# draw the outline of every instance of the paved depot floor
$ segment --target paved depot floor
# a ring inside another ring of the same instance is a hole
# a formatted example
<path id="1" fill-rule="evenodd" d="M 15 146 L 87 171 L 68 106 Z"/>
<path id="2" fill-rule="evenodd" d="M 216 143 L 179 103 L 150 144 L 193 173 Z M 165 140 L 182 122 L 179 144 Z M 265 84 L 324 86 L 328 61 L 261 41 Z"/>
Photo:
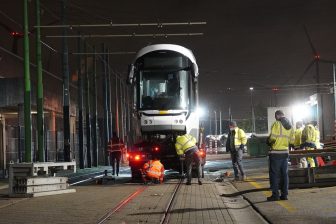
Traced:
<path id="1" fill-rule="evenodd" d="M 263 223 L 263 219 L 239 196 L 234 198 L 235 199 L 229 198 L 221 197 L 217 188 L 216 183 L 206 180 L 201 187 L 193 179 L 193 184 L 190 186 L 183 184 L 178 192 L 176 200 L 172 207 L 169 222 L 173 224 L 178 223 L 236 223 Z M 108 223 L 159 223 L 164 213 L 165 209 L 174 189 L 177 180 L 172 180 L 163 185 L 151 185 L 141 195 L 132 201 L 120 212 L 112 216 Z"/>
<path id="2" fill-rule="evenodd" d="M 76 193 L 67 194 L 24 199 L 13 199 L 5 197 L 6 191 L 1 189 L 0 193 L 4 195 L 0 200 L 0 223 L 95 223 L 103 216 L 114 208 L 118 203 L 137 190 L 145 186 L 141 184 L 132 184 L 114 185 L 112 181 L 104 185 L 98 185 L 78 186 Z M 239 196 L 234 199 L 230 198 L 221 197 L 216 183 L 209 180 L 205 180 L 203 185 L 199 186 L 194 180 L 193 185 L 190 186 L 182 185 L 173 206 L 170 218 L 170 223 L 263 223 L 259 215 Z M 108 219 L 106 223 L 159 223 L 163 215 L 168 202 L 174 189 L 177 180 L 171 180 L 162 185 L 150 185 L 140 194 Z"/>
<path id="3" fill-rule="evenodd" d="M 208 171 L 203 186 L 198 186 L 194 178 L 192 186 L 182 185 L 172 208 L 170 223 L 264 223 L 263 219 L 255 210 L 251 208 L 250 203 L 271 223 L 336 223 L 336 187 L 303 189 L 296 189 L 290 190 L 289 201 L 267 202 L 266 197 L 270 195 L 268 181 L 267 158 L 260 158 L 256 159 L 244 159 L 244 163 L 248 176 L 248 182 L 232 182 L 231 179 L 226 179 L 222 182 L 216 182 L 212 181 L 218 174 L 227 170 L 229 161 L 217 161 L 209 162 L 212 172 Z M 143 184 L 114 184 L 110 181 L 102 185 L 75 186 L 77 193 L 22 199 L 6 197 L 7 189 L 0 189 L 0 223 L 95 223 L 111 210 L 120 202 L 139 189 L 144 188 Z M 176 180 L 170 180 L 162 185 L 150 185 L 141 193 L 109 218 L 106 223 L 159 223 L 175 186 Z"/>

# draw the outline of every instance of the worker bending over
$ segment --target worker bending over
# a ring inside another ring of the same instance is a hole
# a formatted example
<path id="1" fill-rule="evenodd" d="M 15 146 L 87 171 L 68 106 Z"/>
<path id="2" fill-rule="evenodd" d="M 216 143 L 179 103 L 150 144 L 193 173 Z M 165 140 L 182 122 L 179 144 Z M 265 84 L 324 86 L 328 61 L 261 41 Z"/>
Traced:
<path id="1" fill-rule="evenodd" d="M 177 136 L 175 146 L 176 151 L 179 156 L 185 155 L 187 171 L 187 180 L 186 185 L 191 185 L 192 171 L 192 167 L 193 163 L 195 164 L 197 172 L 198 184 L 202 186 L 202 183 L 200 179 L 201 175 L 201 160 L 198 148 L 196 145 L 196 139 L 192 136 L 188 134 L 186 134 L 181 136 Z"/>

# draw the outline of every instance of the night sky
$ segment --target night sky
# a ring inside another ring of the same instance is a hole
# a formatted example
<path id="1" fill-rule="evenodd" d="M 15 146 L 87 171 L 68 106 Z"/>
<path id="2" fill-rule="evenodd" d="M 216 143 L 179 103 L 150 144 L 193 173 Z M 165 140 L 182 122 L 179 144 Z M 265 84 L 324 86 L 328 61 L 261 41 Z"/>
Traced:
<path id="1" fill-rule="evenodd" d="M 312 87 L 299 90 L 292 88 L 314 57 L 302 25 L 306 26 L 315 47 L 323 59 L 336 60 L 336 17 L 335 13 L 336 1 L 330 0 L 223 0 L 219 1 L 181 0 L 160 1 L 156 0 L 142 1 L 134 1 L 126 0 L 120 1 L 102 0 L 98 1 L 86 0 L 70 0 L 68 6 L 68 24 L 77 24 L 120 23 L 173 22 L 187 22 L 206 21 L 207 25 L 200 26 L 159 28 L 155 27 L 145 28 L 93 28 L 79 30 L 83 33 L 92 34 L 166 33 L 193 32 L 203 32 L 205 36 L 187 37 L 149 38 L 104 38 L 88 39 L 88 44 L 98 46 L 105 42 L 111 51 L 137 51 L 142 47 L 152 43 L 169 43 L 182 45 L 192 50 L 196 57 L 200 70 L 200 104 L 210 110 L 223 110 L 224 117 L 228 117 L 228 106 L 231 101 L 234 118 L 245 118 L 250 117 L 250 96 L 249 87 L 253 86 L 255 90 L 253 94 L 255 103 L 269 106 L 274 103 L 275 98 L 271 88 L 276 87 L 280 89 L 277 93 L 277 104 L 282 106 L 308 96 L 316 90 Z M 22 1 L 16 0 L 12 1 L 2 0 L 0 4 L 0 22 L 14 30 L 21 30 L 20 24 L 22 20 Z M 54 23 L 60 25 L 60 0 L 41 0 L 43 10 L 42 24 Z M 61 58 L 59 53 L 55 53 L 44 47 L 43 52 L 43 63 L 45 68 L 51 72 L 61 77 Z M 111 64 L 115 70 L 126 76 L 127 66 L 131 61 L 134 55 L 119 55 L 111 57 Z M 61 48 L 61 39 L 46 38 L 45 35 L 62 34 L 60 29 L 44 29 L 42 33 L 42 40 L 60 52 Z M 0 63 L 0 76 L 8 77 L 20 74 L 6 63 L 6 53 L 0 51 L 2 59 Z M 9 50 L 12 46 L 12 39 L 3 25 L 0 29 L 0 46 Z M 331 64 L 320 64 L 321 83 L 332 82 Z M 315 83 L 313 66 L 298 85 Z M 34 0 L 30 4 L 31 19 L 30 26 L 34 26 Z M 72 38 L 69 42 L 71 53 L 76 51 L 76 40 Z M 75 57 L 69 60 L 72 73 L 76 70 Z M 35 61 L 33 53 L 34 45 L 31 37 L 31 47 L 32 51 L 31 60 Z M 77 34 L 78 30 L 69 31 L 69 34 Z M 22 39 L 17 46 L 22 48 Z M 229 95 L 228 87 L 232 89 Z M 22 49 L 18 53 L 22 56 Z"/>

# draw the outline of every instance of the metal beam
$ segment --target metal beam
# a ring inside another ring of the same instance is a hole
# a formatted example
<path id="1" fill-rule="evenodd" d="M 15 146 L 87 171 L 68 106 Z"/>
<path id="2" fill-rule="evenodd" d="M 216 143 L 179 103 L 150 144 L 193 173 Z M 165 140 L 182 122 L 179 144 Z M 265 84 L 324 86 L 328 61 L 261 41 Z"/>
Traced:
<path id="1" fill-rule="evenodd" d="M 40 28 L 67 28 L 71 29 L 76 28 L 89 28 L 98 27 L 96 28 L 103 27 L 139 27 L 158 26 L 156 27 L 161 28 L 164 26 L 184 26 L 201 25 L 205 25 L 208 23 L 206 22 L 181 22 L 161 23 L 158 22 L 154 23 L 119 23 L 121 24 L 109 22 L 111 23 L 103 24 L 85 24 L 59 25 L 39 25 L 35 26 L 35 28 L 39 27 Z"/>
<path id="2" fill-rule="evenodd" d="M 68 54 L 77 55 L 119 55 L 132 54 L 136 54 L 136 52 L 73 52 Z"/>
<path id="3" fill-rule="evenodd" d="M 152 38 L 161 37 L 165 37 L 163 38 L 178 36 L 201 36 L 205 34 L 203 33 L 166 33 L 146 34 L 138 34 L 135 33 L 131 34 L 85 34 L 78 36 L 80 35 L 47 35 L 44 37 L 49 38 L 79 38 L 77 37 L 86 38 L 115 38 L 130 37 L 128 38 L 137 37 L 154 37 Z"/>

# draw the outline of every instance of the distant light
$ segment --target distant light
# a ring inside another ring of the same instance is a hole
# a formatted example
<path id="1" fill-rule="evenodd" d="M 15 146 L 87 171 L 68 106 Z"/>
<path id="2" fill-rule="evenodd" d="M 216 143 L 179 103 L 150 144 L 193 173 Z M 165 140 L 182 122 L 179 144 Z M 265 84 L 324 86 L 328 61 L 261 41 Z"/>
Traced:
<path id="1" fill-rule="evenodd" d="M 196 115 L 197 113 L 198 117 L 203 117 L 205 115 L 205 111 L 204 108 L 200 107 L 199 106 L 196 110 Z"/>
<path id="2" fill-rule="evenodd" d="M 275 87 L 274 88 L 273 86 L 272 91 L 279 91 L 279 88 Z"/>
<path id="3" fill-rule="evenodd" d="M 292 107 L 292 111 L 294 122 L 299 121 L 303 121 L 310 117 L 311 113 L 310 107 L 307 105 L 302 104 L 298 104 L 293 106 Z"/>
<path id="4" fill-rule="evenodd" d="M 252 91 L 254 90 L 254 87 L 252 87 L 248 88 Z"/>

